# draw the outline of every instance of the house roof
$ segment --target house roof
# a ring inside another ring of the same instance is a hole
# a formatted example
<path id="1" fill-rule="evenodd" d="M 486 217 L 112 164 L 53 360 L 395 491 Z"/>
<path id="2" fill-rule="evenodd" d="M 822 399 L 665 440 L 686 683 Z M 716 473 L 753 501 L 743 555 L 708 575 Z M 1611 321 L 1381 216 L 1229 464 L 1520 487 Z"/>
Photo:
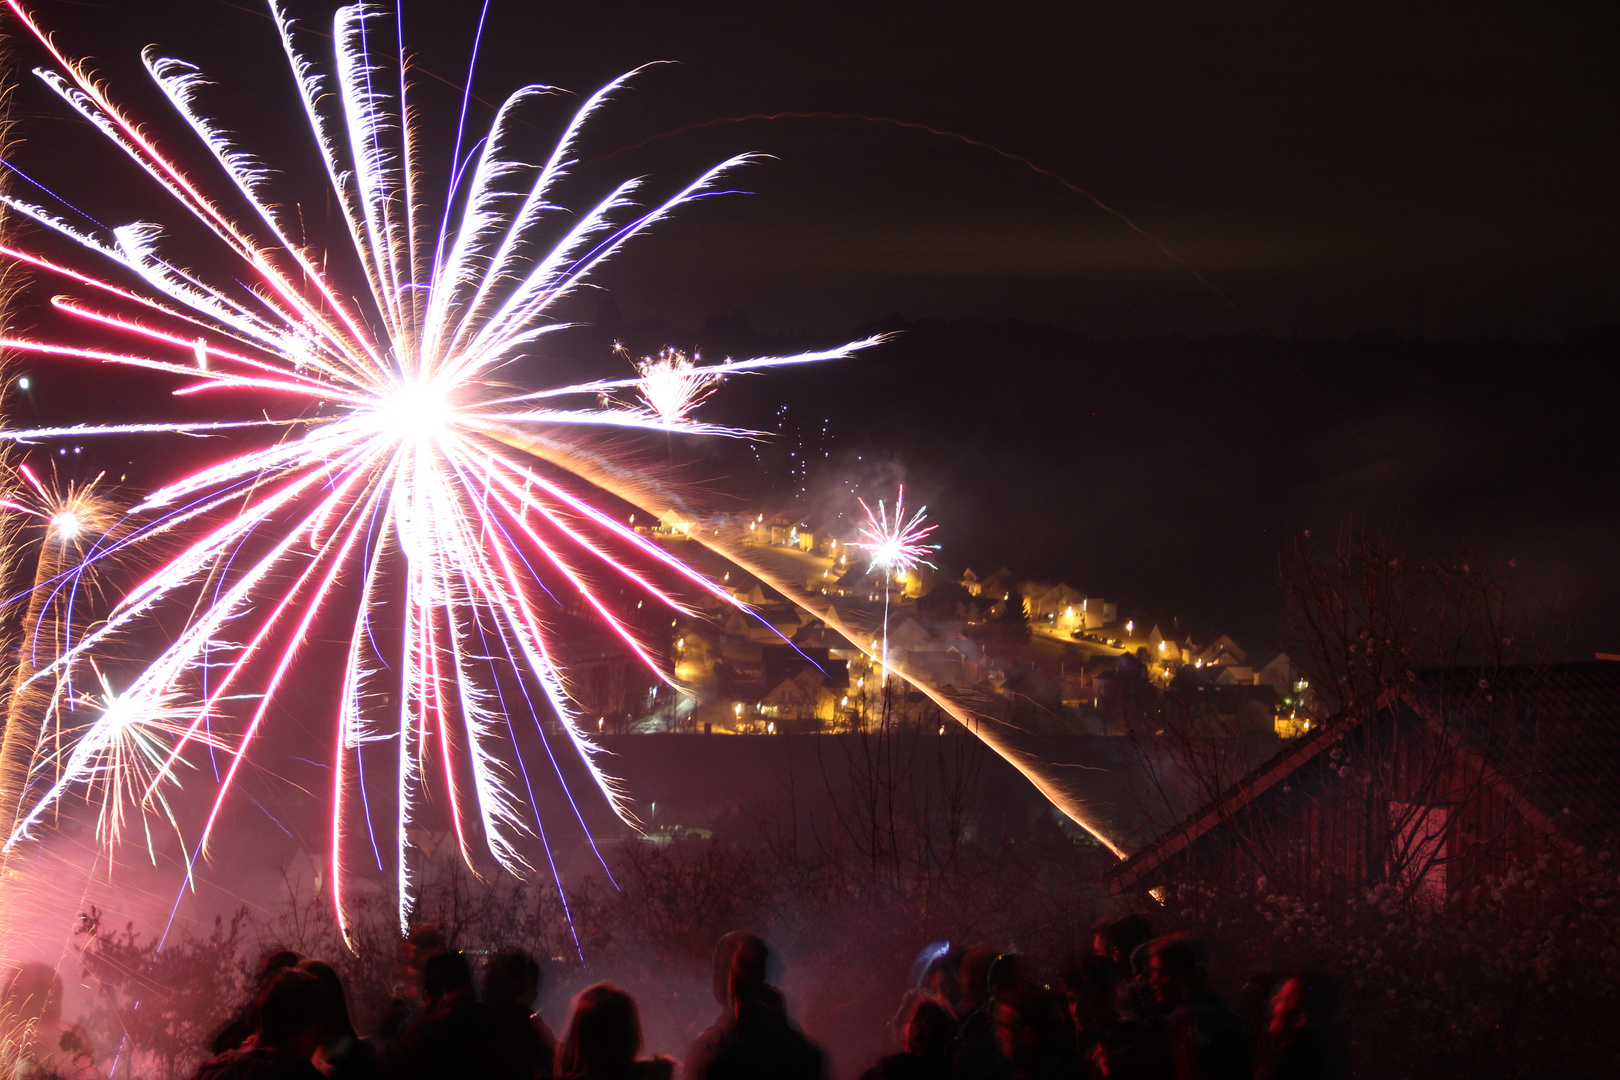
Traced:
<path id="1" fill-rule="evenodd" d="M 1464 692 L 1518 701 L 1519 721 L 1534 723 L 1534 738 L 1513 740 L 1501 750 L 1487 745 L 1483 750 L 1527 800 L 1556 823 L 1560 831 L 1582 845 L 1610 845 L 1620 833 L 1620 663 L 1600 661 L 1542 667 L 1509 668 L 1496 672 L 1490 686 L 1478 686 L 1478 673 L 1426 672 L 1421 683 L 1456 693 L 1458 681 L 1468 681 Z"/>
<path id="2" fill-rule="evenodd" d="M 836 586 L 846 590 L 861 588 L 878 588 L 885 580 L 884 575 L 863 561 L 850 567 L 836 579 Z"/>
<path id="3" fill-rule="evenodd" d="M 911 618 L 907 616 L 896 625 L 891 625 L 888 634 L 890 649 L 912 651 L 944 651 L 936 643 L 936 639 Z"/>
<path id="4" fill-rule="evenodd" d="M 1597 663 L 1502 669 L 1484 686 L 1477 671 L 1450 670 L 1426 673 L 1415 686 L 1389 691 L 1380 702 L 1379 715 L 1401 706 L 1431 723 L 1444 712 L 1464 720 L 1451 728 L 1468 741 L 1467 750 L 1483 756 L 1489 774 L 1506 789 L 1510 799 L 1534 828 L 1559 835 L 1564 844 L 1608 844 L 1620 833 L 1620 663 Z M 1291 744 L 1109 872 L 1116 889 L 1130 888 L 1300 769 L 1334 747 L 1360 724 L 1359 719 L 1332 720 Z M 1475 692 L 1487 701 L 1497 697 L 1513 701 L 1514 722 L 1534 724 L 1533 739 L 1510 739 L 1508 749 L 1492 745 L 1491 731 L 1466 721 Z M 1463 707 L 1446 708 L 1448 694 Z"/>
<path id="5" fill-rule="evenodd" d="M 1226 634 L 1222 634 L 1198 655 L 1207 662 L 1216 662 L 1223 653 L 1232 656 L 1240 665 L 1247 661 L 1247 652 Z"/>
<path id="6" fill-rule="evenodd" d="M 989 592 L 1001 591 L 1009 596 L 1012 591 L 1012 582 L 1013 576 L 1010 570 L 1003 567 L 981 580 L 981 588 Z"/>
<path id="7" fill-rule="evenodd" d="M 825 692 L 821 675 L 813 670 L 805 669 L 790 677 L 784 678 L 760 699 L 761 704 L 770 705 L 789 705 L 813 703 Z"/>

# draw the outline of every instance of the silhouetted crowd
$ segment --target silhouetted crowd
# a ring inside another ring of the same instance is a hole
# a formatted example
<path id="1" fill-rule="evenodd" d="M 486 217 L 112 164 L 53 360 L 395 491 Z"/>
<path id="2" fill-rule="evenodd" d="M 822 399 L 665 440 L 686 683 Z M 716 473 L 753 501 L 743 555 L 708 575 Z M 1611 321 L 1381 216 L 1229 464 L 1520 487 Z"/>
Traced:
<path id="1" fill-rule="evenodd" d="M 631 996 L 611 983 L 597 983 L 574 996 L 560 1041 L 534 1010 L 543 977 L 538 961 L 520 949 L 504 949 L 485 958 L 480 992 L 466 954 L 448 949 L 440 930 L 429 925 L 412 936 L 402 951 L 402 973 L 410 981 L 393 997 L 375 1033 L 361 1039 L 351 1021 L 344 986 L 330 965 L 286 951 L 265 956 L 252 1002 L 221 1030 L 197 1080 L 352 1078 L 410 1080 L 462 1077 L 502 1080 L 670 1080 L 678 1070 L 683 1080 L 824 1080 L 827 1056 L 800 1030 L 781 991 L 770 983 L 771 950 L 757 934 L 733 933 L 722 938 L 715 951 L 714 990 L 721 1012 L 679 1063 L 668 1057 L 644 1059 L 639 1007 Z M 1199 939 L 1180 933 L 1154 938 L 1147 918 L 1134 915 L 1096 924 L 1090 948 L 1053 984 L 1029 957 L 982 945 L 954 951 L 943 945 L 920 958 L 894 1024 L 900 1050 L 867 1068 L 862 1080 L 1252 1080 L 1336 1080 L 1346 1074 L 1335 987 L 1330 978 L 1302 973 L 1269 979 L 1267 1019 L 1253 1026 L 1210 987 L 1207 953 Z"/>
<path id="2" fill-rule="evenodd" d="M 445 1078 L 519 1080 L 672 1080 L 678 1069 L 683 1080 L 826 1080 L 828 1056 L 798 1028 L 784 994 L 772 984 L 773 957 L 768 944 L 753 933 L 729 933 L 716 945 L 713 988 L 720 1013 L 678 1062 L 665 1056 L 644 1060 L 641 1022 L 636 1000 L 612 983 L 597 983 L 573 997 L 560 1040 L 535 1011 L 543 977 L 539 962 L 521 949 L 505 948 L 483 958 L 481 985 L 466 954 L 448 948 L 442 931 L 429 924 L 401 945 L 398 985 L 371 1034 L 362 1038 L 353 1026 L 344 982 L 330 965 L 284 950 L 262 959 L 251 999 L 219 1029 L 197 1080 L 439 1080 Z M 1146 917 L 1132 915 L 1094 925 L 1091 946 L 1056 977 L 1027 956 L 982 945 L 956 950 L 941 944 L 919 956 L 893 1025 L 899 1050 L 865 1070 L 863 1080 L 1336 1080 L 1347 1075 L 1336 988 L 1325 976 L 1301 972 L 1249 981 L 1235 1008 L 1212 989 L 1207 952 L 1198 938 L 1179 932 L 1156 938 Z M 61 980 L 50 966 L 31 962 L 11 971 L 0 991 L 0 1013 L 9 1018 L 0 1042 L 10 1076 L 98 1076 L 87 1035 L 61 1018 Z"/>

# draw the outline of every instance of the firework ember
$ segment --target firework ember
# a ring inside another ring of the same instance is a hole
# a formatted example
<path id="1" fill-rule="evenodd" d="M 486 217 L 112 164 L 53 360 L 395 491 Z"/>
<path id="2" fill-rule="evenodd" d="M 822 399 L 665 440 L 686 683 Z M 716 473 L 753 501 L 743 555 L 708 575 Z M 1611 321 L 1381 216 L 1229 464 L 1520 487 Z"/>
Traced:
<path id="1" fill-rule="evenodd" d="M 272 173 L 249 158 L 197 105 L 204 78 L 193 64 L 145 51 L 148 73 L 216 162 L 219 188 L 187 172 L 13 0 L 6 4 L 54 61 L 36 73 L 238 260 L 236 279 L 212 284 L 145 222 L 103 230 L 51 208 L 7 197 L 11 209 L 107 261 L 107 274 L 87 273 L 20 246 L 2 249 L 11 259 L 66 280 L 76 293 L 53 303 L 88 328 L 126 333 L 126 352 L 11 335 L 0 347 L 61 358 L 127 365 L 186 377 L 177 395 L 249 390 L 264 397 L 264 419 L 8 430 L 13 441 L 150 433 L 270 435 L 153 493 L 131 511 L 140 523 L 92 558 L 161 537 L 172 553 L 121 599 L 108 620 L 25 678 L 53 680 L 163 611 L 190 610 L 185 626 L 60 756 L 62 775 L 9 837 L 15 842 L 66 784 L 100 778 L 122 799 L 148 807 L 185 752 L 229 731 L 220 787 L 200 836 L 206 843 L 243 765 L 263 738 L 272 705 L 310 659 L 304 646 L 314 624 L 345 626 L 340 698 L 331 709 L 331 886 L 341 924 L 346 860 L 374 821 L 357 803 L 363 749 L 391 743 L 398 802 L 391 822 L 402 924 L 412 901 L 409 830 L 425 799 L 430 769 L 439 772 L 462 857 L 479 841 L 510 871 L 527 871 L 518 838 L 546 833 L 517 776 L 519 717 L 545 740 L 540 714 L 555 715 L 566 750 L 584 760 L 602 796 L 628 821 L 629 814 L 572 705 L 548 621 L 557 607 L 540 576 L 572 592 L 667 682 L 669 678 L 602 581 L 612 577 L 680 612 L 689 610 L 671 586 L 729 596 L 577 492 L 564 473 L 598 486 L 624 468 L 590 440 L 592 430 L 741 434 L 689 420 L 690 409 L 726 374 L 843 356 L 871 340 L 825 352 L 697 367 L 672 352 L 631 378 L 513 388 L 500 377 L 558 322 L 557 306 L 632 238 L 715 186 L 748 155 L 721 162 L 669 197 L 637 208 L 638 181 L 626 181 L 567 221 L 555 201 L 586 121 L 625 80 L 591 95 L 538 165 L 519 136 L 519 113 L 551 89 L 529 85 L 507 98 L 444 202 L 429 197 L 404 56 L 373 53 L 375 8 L 341 8 L 331 24 L 332 67 L 321 67 L 278 2 L 269 5 L 367 289 L 360 299 L 327 275 L 325 253 L 304 245 L 292 205 L 272 191 Z M 615 405 L 611 392 L 636 388 L 647 406 Z M 242 221 L 221 208 L 232 200 L 250 208 Z M 102 817 L 108 838 L 118 835 L 117 814 Z"/>

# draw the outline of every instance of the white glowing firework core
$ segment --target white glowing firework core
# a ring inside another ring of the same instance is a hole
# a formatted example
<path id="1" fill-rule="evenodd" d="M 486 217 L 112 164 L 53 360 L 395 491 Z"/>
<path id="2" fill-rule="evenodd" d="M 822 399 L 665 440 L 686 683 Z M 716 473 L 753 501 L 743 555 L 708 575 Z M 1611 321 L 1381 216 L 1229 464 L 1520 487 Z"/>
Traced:
<path id="1" fill-rule="evenodd" d="M 78 516 L 70 512 L 62 512 L 53 516 L 50 521 L 51 528 L 59 540 L 68 541 L 76 539 L 83 530 L 83 525 Z"/>
<path id="2" fill-rule="evenodd" d="M 874 567 L 887 570 L 897 570 L 903 575 L 904 569 L 909 563 L 907 552 L 903 544 L 897 538 L 886 538 L 882 541 L 870 544 L 870 562 Z"/>
<path id="3" fill-rule="evenodd" d="M 111 738 L 144 717 L 143 703 L 126 694 L 111 694 L 104 698 L 104 706 L 100 723 L 107 731 L 107 737 Z"/>
<path id="4" fill-rule="evenodd" d="M 724 376 L 713 370 L 698 367 L 693 360 L 677 350 L 664 349 L 656 359 L 648 358 L 638 363 L 637 368 L 642 377 L 638 385 L 638 389 L 654 413 L 668 422 L 681 423 L 687 421 L 692 410 L 718 386 Z"/>
<path id="5" fill-rule="evenodd" d="M 400 442 L 429 441 L 443 434 L 456 420 L 456 411 L 450 394 L 432 381 L 415 381 L 401 384 L 381 397 L 374 414 L 383 435 Z"/>

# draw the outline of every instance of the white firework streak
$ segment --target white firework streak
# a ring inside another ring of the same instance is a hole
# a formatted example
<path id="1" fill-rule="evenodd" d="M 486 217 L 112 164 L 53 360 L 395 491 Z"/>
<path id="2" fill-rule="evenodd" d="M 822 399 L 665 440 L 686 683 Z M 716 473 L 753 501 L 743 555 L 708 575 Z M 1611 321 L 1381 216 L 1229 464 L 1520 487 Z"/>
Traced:
<path id="1" fill-rule="evenodd" d="M 861 534 L 865 539 L 852 545 L 869 551 L 870 571 L 882 570 L 884 574 L 882 637 L 880 658 L 883 685 L 887 685 L 889 666 L 887 632 L 889 619 L 890 589 L 893 575 L 908 573 L 920 565 L 934 566 L 926 557 L 937 548 L 922 542 L 935 531 L 935 526 L 925 526 L 926 507 L 919 509 L 908 520 L 904 507 L 904 488 L 899 486 L 892 516 L 883 501 L 879 501 L 876 514 L 864 500 L 858 500 L 868 520 L 861 528 Z"/>
<path id="2" fill-rule="evenodd" d="M 673 679 L 592 577 L 614 575 L 681 612 L 690 608 L 631 562 L 654 564 L 687 588 L 733 602 L 728 593 L 544 473 L 562 467 L 598 488 L 601 477 L 545 457 L 546 432 L 617 430 L 753 435 L 689 420 L 692 406 L 724 375 L 847 356 L 878 338 L 827 351 L 715 364 L 680 377 L 700 380 L 672 407 L 649 394 L 649 407 L 612 404 L 611 391 L 645 384 L 650 375 L 511 390 L 494 376 L 540 335 L 558 328 L 556 306 L 629 241 L 750 159 L 746 154 L 720 163 L 664 201 L 632 211 L 636 180 L 619 184 L 566 228 L 551 228 L 558 182 L 570 172 L 583 123 L 625 80 L 616 80 L 585 101 L 541 165 L 520 158 L 517 110 L 552 88 L 528 85 L 505 99 L 472 166 L 465 197 L 434 209 L 423 200 L 405 59 L 398 56 L 398 94 L 384 92 L 365 29 L 381 12 L 354 4 L 335 14 L 331 72 L 299 47 L 296 27 L 275 0 L 269 6 L 368 292 L 358 299 L 327 277 L 321 252 L 294 242 L 295 224 L 269 189 L 271 174 L 198 108 L 204 77 L 194 64 L 145 51 L 146 70 L 219 166 L 225 195 L 251 207 L 250 223 L 238 223 L 40 28 L 19 0 L 4 2 L 55 61 L 37 74 L 242 262 L 241 285 L 216 286 L 162 254 L 164 230 L 149 222 L 87 230 L 42 207 L 4 196 L 11 209 L 108 261 L 125 280 L 109 280 L 13 245 L 0 254 L 73 283 L 88 294 L 54 300 L 61 313 L 140 342 L 128 353 L 5 335 L 0 348 L 156 370 L 193 379 L 176 394 L 251 390 L 292 409 L 291 417 L 236 420 L 39 428 L 0 432 L 13 441 L 161 433 L 225 438 L 283 428 L 282 442 L 243 449 L 149 495 L 133 512 L 142 521 L 93 558 L 168 534 L 182 547 L 124 595 L 106 621 L 34 677 L 65 670 L 174 603 L 193 603 L 191 620 L 59 759 L 62 773 L 5 843 L 16 844 L 72 785 L 107 783 L 104 838 L 115 842 L 124 806 L 156 807 L 189 746 L 227 747 L 215 730 L 231 730 L 228 763 L 201 834 L 200 853 L 280 691 L 304 658 L 300 647 L 317 619 L 336 613 L 348 630 L 333 738 L 331 897 L 347 937 L 344 891 L 362 747 L 397 740 L 396 859 L 402 924 L 413 901 L 408 839 L 436 756 L 462 857 L 473 862 L 474 820 L 492 857 L 516 874 L 528 871 L 518 838 L 546 827 L 510 784 L 519 735 L 497 704 L 492 640 L 524 686 L 538 691 L 614 812 L 633 824 L 619 787 L 602 771 L 557 662 L 536 565 L 566 582 L 635 655 L 672 686 Z M 378 619 L 393 598 L 399 636 Z M 146 763 L 112 783 L 121 762 Z"/>

